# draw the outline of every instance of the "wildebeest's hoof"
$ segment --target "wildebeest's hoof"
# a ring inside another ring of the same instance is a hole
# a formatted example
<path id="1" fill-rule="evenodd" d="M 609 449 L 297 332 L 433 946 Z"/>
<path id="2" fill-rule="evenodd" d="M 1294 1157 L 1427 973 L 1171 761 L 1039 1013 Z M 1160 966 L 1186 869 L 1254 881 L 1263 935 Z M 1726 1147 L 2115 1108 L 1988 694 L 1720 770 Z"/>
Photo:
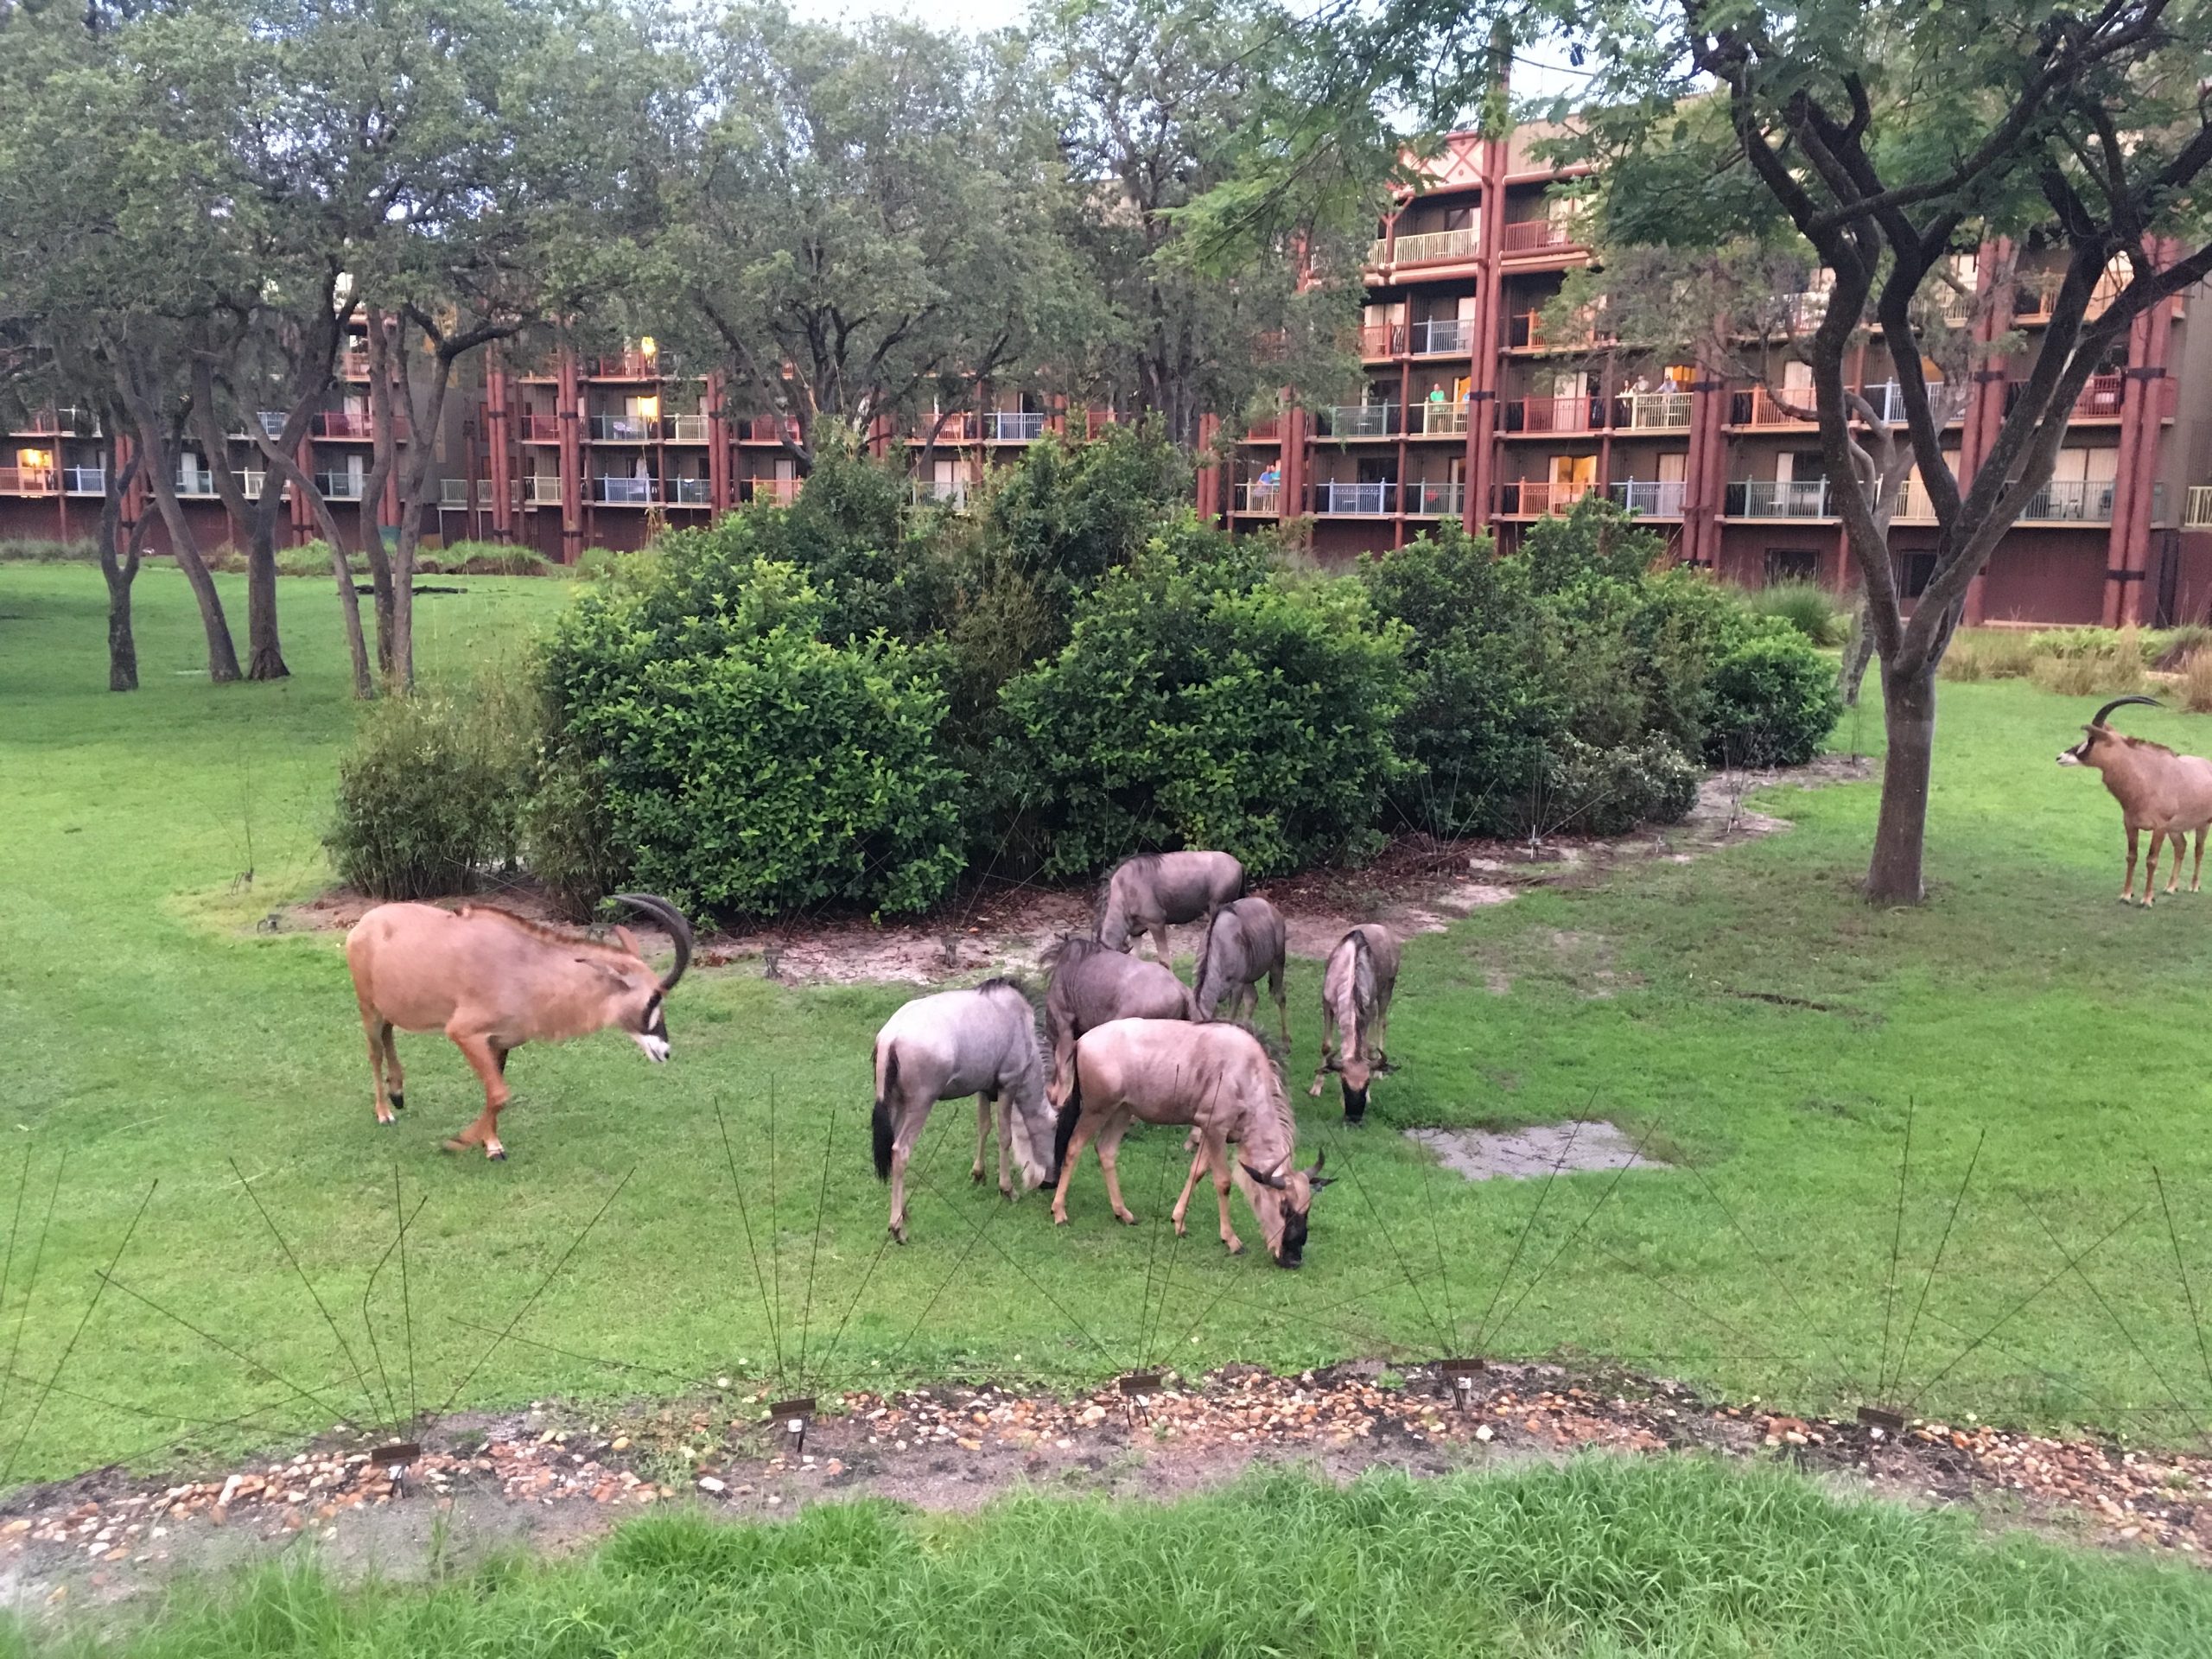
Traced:
<path id="1" fill-rule="evenodd" d="M 1224 1242 L 1228 1252 L 1233 1255 L 1237 1255 L 1243 1253 L 1244 1247 L 1240 1238 L 1231 1238 Z"/>
<path id="2" fill-rule="evenodd" d="M 1323 1092 L 1323 1084 L 1320 1078 L 1317 1077 L 1306 1091 L 1310 1097 L 1319 1097 Z"/>
<path id="3" fill-rule="evenodd" d="M 393 1092 L 389 1096 L 391 1106 L 395 1111 L 405 1109 L 404 1093 Z"/>

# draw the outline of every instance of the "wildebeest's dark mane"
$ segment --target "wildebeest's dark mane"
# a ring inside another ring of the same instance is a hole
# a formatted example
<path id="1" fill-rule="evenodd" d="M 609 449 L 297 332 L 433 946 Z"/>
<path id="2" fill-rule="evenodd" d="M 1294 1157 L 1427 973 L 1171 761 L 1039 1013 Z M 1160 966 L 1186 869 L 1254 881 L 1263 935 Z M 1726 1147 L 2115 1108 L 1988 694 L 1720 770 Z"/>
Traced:
<path id="1" fill-rule="evenodd" d="M 1109 949 L 1098 939 L 1071 933 L 1063 933 L 1040 953 L 1040 963 L 1048 971 L 1096 954 L 1109 953 Z"/>
<path id="2" fill-rule="evenodd" d="M 1037 991 L 1024 981 L 1009 976 L 1001 975 L 990 977 L 972 988 L 976 993 L 985 995 L 1001 988 L 1012 990 L 1033 1007 L 1040 1001 Z"/>

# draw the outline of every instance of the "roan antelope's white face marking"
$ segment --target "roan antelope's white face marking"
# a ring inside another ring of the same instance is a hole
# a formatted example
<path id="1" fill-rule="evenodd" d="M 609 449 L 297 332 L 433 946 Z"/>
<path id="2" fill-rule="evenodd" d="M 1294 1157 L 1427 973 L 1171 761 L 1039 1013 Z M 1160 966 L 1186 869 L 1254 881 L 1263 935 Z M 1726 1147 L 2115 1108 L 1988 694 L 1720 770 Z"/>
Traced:
<path id="1" fill-rule="evenodd" d="M 657 1064 L 665 1062 L 670 1056 L 671 1046 L 666 1037 L 648 1033 L 632 1033 L 633 1039 L 650 1059 Z"/>

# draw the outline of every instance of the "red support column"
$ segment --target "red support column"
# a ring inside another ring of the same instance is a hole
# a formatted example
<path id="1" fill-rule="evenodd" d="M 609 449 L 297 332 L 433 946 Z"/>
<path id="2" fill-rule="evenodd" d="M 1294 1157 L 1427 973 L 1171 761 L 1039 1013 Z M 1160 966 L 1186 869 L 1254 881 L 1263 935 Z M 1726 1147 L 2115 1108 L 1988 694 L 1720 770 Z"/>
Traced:
<path id="1" fill-rule="evenodd" d="M 1197 511 L 1201 520 L 1210 523 L 1219 522 L 1224 516 L 1220 464 L 1217 461 L 1210 461 L 1198 468 L 1197 479 Z M 1218 438 L 1220 422 L 1218 416 L 1207 414 L 1199 417 L 1198 448 L 1201 453 L 1210 453 Z"/>
<path id="2" fill-rule="evenodd" d="M 724 408 L 726 381 L 721 370 L 709 372 L 706 383 L 709 439 L 709 475 L 711 511 L 715 518 L 730 511 L 733 505 L 731 439 Z"/>
<path id="3" fill-rule="evenodd" d="M 1478 213 L 1477 273 L 1478 276 L 1475 340 L 1471 356 L 1471 402 L 1465 462 L 1465 527 L 1473 534 L 1493 527 L 1497 450 L 1496 405 L 1501 358 L 1505 344 L 1501 264 L 1507 149 L 1503 140 L 1489 139 L 1483 143 Z"/>
<path id="4" fill-rule="evenodd" d="M 2166 365 L 2173 301 L 2170 297 L 2156 305 L 2145 319 L 2145 362 L 2129 369 L 2123 405 L 2123 432 L 2130 416 L 2125 398 L 2132 395 L 2136 433 L 2131 475 L 2116 482 L 2113 536 L 2118 557 L 2111 567 L 2120 569 L 2120 625 L 2139 626 L 2143 620 L 2143 591 L 2147 573 L 2157 468 L 2166 399 Z M 2124 519 L 2121 506 L 2122 491 L 2126 503 Z"/>
<path id="5" fill-rule="evenodd" d="M 493 538 L 503 544 L 512 542 L 514 534 L 512 496 L 515 471 L 512 462 L 513 431 L 509 401 L 509 379 L 503 359 L 493 357 L 487 365 L 486 424 L 487 469 L 493 498 L 491 514 Z"/>
<path id="6" fill-rule="evenodd" d="M 562 524 L 562 563 L 572 564 L 579 561 L 583 545 L 583 489 L 582 442 L 579 430 L 582 397 L 576 359 L 573 351 L 565 346 L 560 349 L 556 381 Z"/>
<path id="7" fill-rule="evenodd" d="M 1957 473 L 1961 490 L 1967 489 L 1994 440 L 2004 416 L 2005 387 L 2010 375 L 2004 365 L 1986 361 L 1988 345 L 2010 327 L 2009 305 L 2001 296 L 1993 296 L 1995 274 L 2000 261 L 2010 264 L 2011 244 L 2002 239 L 1982 244 L 1977 251 L 1976 315 L 1973 328 L 1971 383 L 1963 414 Z M 1980 626 L 1986 614 L 1986 566 L 1969 582 L 1962 617 L 1966 626 Z"/>

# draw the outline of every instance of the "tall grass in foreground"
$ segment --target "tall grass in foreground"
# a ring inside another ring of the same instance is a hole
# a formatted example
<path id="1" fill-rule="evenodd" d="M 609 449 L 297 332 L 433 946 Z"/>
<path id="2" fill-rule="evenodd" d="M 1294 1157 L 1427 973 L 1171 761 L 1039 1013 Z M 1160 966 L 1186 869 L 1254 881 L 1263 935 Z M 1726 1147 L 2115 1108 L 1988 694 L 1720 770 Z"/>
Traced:
<path id="1" fill-rule="evenodd" d="M 1766 583 L 1762 588 L 1742 590 L 1740 596 L 1747 607 L 1756 613 L 1785 620 L 1815 646 L 1828 647 L 1842 645 L 1849 632 L 1849 613 L 1833 593 L 1817 583 L 1796 579 Z"/>
<path id="2" fill-rule="evenodd" d="M 1630 1654 L 2106 1656 L 2200 1654 L 2212 1623 L 2212 1575 L 1977 1535 L 1969 1519 L 1834 1498 L 1795 1473 L 1687 1459 L 1629 1460 L 1591 1456 L 1567 1465 L 1422 1482 L 1373 1475 L 1344 1489 L 1281 1472 L 1170 1506 L 1017 1497 L 968 1516 L 918 1516 L 876 1501 L 814 1508 L 786 1524 L 729 1524 L 685 1513 L 634 1522 L 588 1556 L 557 1560 L 509 1560 L 425 1586 L 343 1588 L 315 1567 L 269 1567 L 218 1588 L 182 1588 L 149 1624 L 11 1642 L 14 1653 L 117 1654 L 137 1659 L 255 1659 L 255 1656 L 601 1655 L 1083 1655 L 1088 1659 L 1167 1655 L 1615 1655 Z"/>

